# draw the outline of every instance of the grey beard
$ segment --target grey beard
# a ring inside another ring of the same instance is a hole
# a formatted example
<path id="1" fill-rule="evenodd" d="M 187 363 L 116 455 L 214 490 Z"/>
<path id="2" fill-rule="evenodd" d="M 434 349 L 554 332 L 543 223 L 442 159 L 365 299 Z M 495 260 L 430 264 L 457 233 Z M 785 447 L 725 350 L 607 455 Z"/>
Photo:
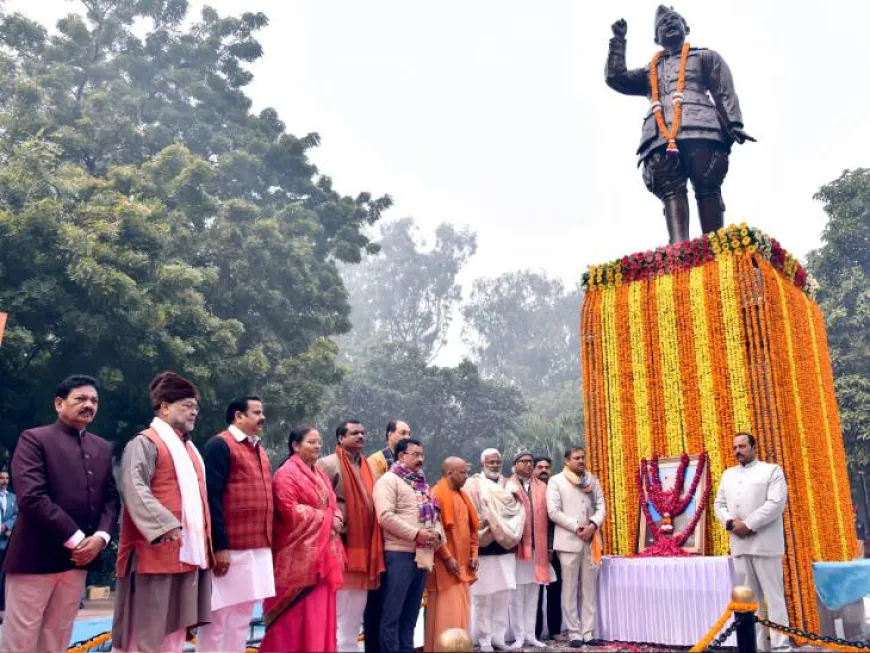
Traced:
<path id="1" fill-rule="evenodd" d="M 498 482 L 501 477 L 501 472 L 492 472 L 484 468 L 483 473 L 486 478 L 494 482 Z"/>

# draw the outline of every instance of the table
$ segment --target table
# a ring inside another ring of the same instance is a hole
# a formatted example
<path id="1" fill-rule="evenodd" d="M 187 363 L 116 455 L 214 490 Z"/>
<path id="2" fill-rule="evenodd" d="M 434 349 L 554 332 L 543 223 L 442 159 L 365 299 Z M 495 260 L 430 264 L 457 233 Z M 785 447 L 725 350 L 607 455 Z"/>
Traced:
<path id="1" fill-rule="evenodd" d="M 735 579 L 732 561 L 729 557 L 705 556 L 681 558 L 638 558 L 604 557 L 599 574 L 597 637 L 609 641 L 641 641 L 680 646 L 691 646 L 701 639 L 719 618 L 730 601 Z M 736 645 L 733 634 L 725 645 Z"/>
<path id="2" fill-rule="evenodd" d="M 817 598 L 821 634 L 855 639 L 865 636 L 866 620 L 865 597 L 870 596 L 870 560 L 858 559 L 847 562 L 813 562 L 813 572 Z"/>

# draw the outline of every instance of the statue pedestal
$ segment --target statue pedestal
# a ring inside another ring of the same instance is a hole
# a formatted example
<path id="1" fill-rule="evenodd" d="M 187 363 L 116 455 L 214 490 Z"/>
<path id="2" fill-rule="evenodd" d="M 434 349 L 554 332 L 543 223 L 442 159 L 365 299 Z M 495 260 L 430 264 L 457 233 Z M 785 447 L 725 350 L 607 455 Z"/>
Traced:
<path id="1" fill-rule="evenodd" d="M 591 269 L 584 277 L 585 293 L 581 329 L 586 438 L 591 467 L 600 477 L 608 499 L 609 515 L 603 533 L 606 552 L 623 556 L 635 552 L 639 518 L 636 475 L 640 458 L 708 452 L 715 494 L 723 469 L 733 465 L 732 440 L 737 431 L 753 432 L 758 441 L 760 459 L 781 465 L 789 484 L 789 501 L 785 516 L 786 541 L 785 586 L 792 624 L 816 631 L 818 618 L 811 563 L 820 560 L 851 560 L 856 554 L 851 497 L 823 316 L 813 298 L 815 282 L 779 244 L 761 231 L 741 225 L 658 250 L 631 255 Z M 712 497 L 707 508 L 707 550 L 713 555 L 729 555 L 728 534 L 713 518 Z"/>

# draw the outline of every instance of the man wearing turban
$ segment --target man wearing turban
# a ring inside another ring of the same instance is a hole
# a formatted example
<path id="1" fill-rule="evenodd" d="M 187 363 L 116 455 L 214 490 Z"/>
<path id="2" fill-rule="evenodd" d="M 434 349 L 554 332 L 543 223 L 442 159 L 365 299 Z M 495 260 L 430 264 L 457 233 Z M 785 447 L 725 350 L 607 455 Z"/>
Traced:
<path id="1" fill-rule="evenodd" d="M 116 572 L 118 578 L 112 638 L 115 650 L 148 652 L 153 651 L 181 652 L 190 629 L 211 620 L 211 571 L 213 557 L 210 530 L 210 517 L 202 458 L 190 440 L 199 410 L 199 392 L 191 382 L 172 372 L 163 372 L 153 379 L 148 389 L 155 416 L 149 427 L 138 434 L 125 448 L 122 459 L 119 482 L 124 503 Z"/>

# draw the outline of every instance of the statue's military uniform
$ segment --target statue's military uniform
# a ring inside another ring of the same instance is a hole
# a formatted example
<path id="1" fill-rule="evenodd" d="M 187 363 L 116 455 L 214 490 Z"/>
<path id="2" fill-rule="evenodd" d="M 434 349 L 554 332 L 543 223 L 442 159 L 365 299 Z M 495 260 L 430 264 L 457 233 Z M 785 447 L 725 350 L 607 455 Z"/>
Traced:
<path id="1" fill-rule="evenodd" d="M 705 233 L 722 227 L 724 206 L 721 196 L 721 186 L 728 170 L 730 148 L 734 140 L 730 130 L 743 127 L 742 116 L 731 73 L 724 59 L 716 51 L 700 48 L 691 48 L 687 57 L 681 128 L 677 135 L 679 157 L 669 156 L 665 153 L 667 141 L 660 133 L 651 106 L 645 117 L 638 149 L 638 165 L 642 165 L 644 182 L 649 190 L 664 202 L 667 215 L 669 201 L 678 200 L 684 202 L 687 194 L 687 181 L 691 180 L 698 204 L 702 228 Z M 626 39 L 615 35 L 611 40 L 605 73 L 608 86 L 623 94 L 651 97 L 649 66 L 628 71 L 626 64 Z M 681 53 L 664 51 L 659 58 L 657 69 L 660 100 L 666 125 L 672 127 L 674 118 L 673 96 L 676 92 L 680 66 Z"/>

